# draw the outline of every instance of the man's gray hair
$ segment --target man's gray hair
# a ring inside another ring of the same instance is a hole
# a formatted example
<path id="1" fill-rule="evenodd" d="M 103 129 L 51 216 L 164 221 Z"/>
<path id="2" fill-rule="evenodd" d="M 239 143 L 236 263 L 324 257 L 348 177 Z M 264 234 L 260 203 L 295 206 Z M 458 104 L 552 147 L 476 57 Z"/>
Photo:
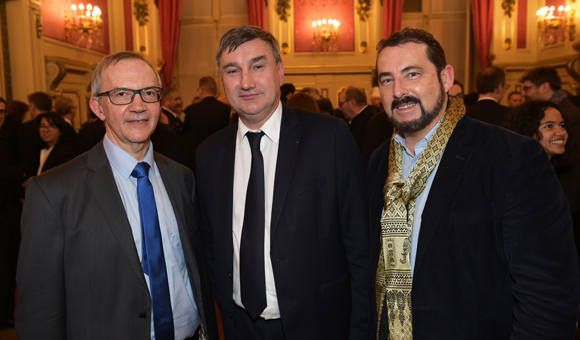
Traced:
<path id="1" fill-rule="evenodd" d="M 247 25 L 238 27 L 232 29 L 222 36 L 219 43 L 216 56 L 216 60 L 219 70 L 220 66 L 220 57 L 225 52 L 230 53 L 236 50 L 243 43 L 257 39 L 264 41 L 269 47 L 274 57 L 276 64 L 279 64 L 282 60 L 280 51 L 280 47 L 277 40 L 275 38 L 270 32 L 266 31 L 259 27 Z"/>
<path id="2" fill-rule="evenodd" d="M 114 65 L 123 60 L 141 60 L 148 64 L 154 72 L 158 80 L 158 87 L 162 87 L 162 82 L 161 78 L 153 65 L 148 61 L 140 54 L 135 52 L 125 51 L 114 53 L 106 56 L 99 62 L 92 75 L 91 88 L 91 97 L 97 97 L 102 104 L 101 98 L 97 96 L 101 92 L 102 80 L 102 76 L 103 70 L 112 65 Z"/>

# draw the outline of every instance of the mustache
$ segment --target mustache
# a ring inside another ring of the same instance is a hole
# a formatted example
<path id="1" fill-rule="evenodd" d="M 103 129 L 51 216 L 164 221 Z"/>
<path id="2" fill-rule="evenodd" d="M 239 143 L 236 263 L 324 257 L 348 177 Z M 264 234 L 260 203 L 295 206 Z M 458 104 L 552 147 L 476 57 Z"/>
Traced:
<path id="1" fill-rule="evenodd" d="M 409 103 L 422 104 L 420 99 L 410 96 L 406 96 L 399 99 L 395 99 L 392 103 L 391 106 L 391 110 L 393 110 L 398 106 Z"/>

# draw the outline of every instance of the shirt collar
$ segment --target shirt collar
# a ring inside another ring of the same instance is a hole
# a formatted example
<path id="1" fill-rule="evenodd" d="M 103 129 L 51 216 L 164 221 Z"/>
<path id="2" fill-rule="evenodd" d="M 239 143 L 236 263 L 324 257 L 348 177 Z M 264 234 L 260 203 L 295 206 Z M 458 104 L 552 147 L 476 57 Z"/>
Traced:
<path id="1" fill-rule="evenodd" d="M 495 98 L 487 96 L 480 96 L 478 100 L 478 102 L 484 100 L 491 100 L 497 103 L 498 102 Z"/>
<path id="2" fill-rule="evenodd" d="M 138 160 L 115 144 L 109 139 L 108 134 L 105 134 L 103 141 L 103 145 L 108 159 L 112 167 L 117 170 L 120 175 L 125 179 L 129 179 L 133 170 L 139 162 Z M 152 169 L 151 173 L 154 178 L 156 175 L 156 169 L 154 165 L 153 146 L 150 140 L 149 148 L 143 160 L 141 161 L 148 163 Z"/>
<path id="3" fill-rule="evenodd" d="M 280 134 L 280 130 L 282 113 L 282 106 L 280 101 L 278 101 L 278 105 L 276 109 L 272 115 L 263 125 L 259 130 L 250 130 L 238 117 L 237 145 L 240 149 L 245 136 L 248 131 L 257 132 L 263 131 L 264 133 L 273 143 L 278 144 Z"/>
<path id="4" fill-rule="evenodd" d="M 163 109 L 170 113 L 175 117 L 177 118 L 177 114 L 171 110 L 165 107 L 163 107 Z"/>
<path id="5" fill-rule="evenodd" d="M 370 106 L 368 104 L 364 106 L 363 106 L 357 114 L 357 117 L 359 113 L 360 114 L 365 108 L 366 110 L 366 107 Z"/>
<path id="6" fill-rule="evenodd" d="M 415 156 L 413 156 L 413 155 L 407 147 L 405 138 L 401 135 L 397 133 L 395 136 L 395 141 L 399 143 L 404 149 L 407 154 L 413 158 L 416 157 L 421 153 L 428 142 L 432 137 L 435 133 L 437 129 L 440 124 L 441 120 L 439 120 L 435 126 L 426 134 L 426 136 L 415 145 Z"/>

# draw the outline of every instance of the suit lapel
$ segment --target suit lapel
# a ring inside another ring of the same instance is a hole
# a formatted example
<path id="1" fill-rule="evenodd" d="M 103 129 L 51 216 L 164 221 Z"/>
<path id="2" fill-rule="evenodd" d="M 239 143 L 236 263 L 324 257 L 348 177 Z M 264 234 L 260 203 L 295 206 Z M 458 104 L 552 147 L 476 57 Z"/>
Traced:
<path id="1" fill-rule="evenodd" d="M 414 270 L 417 274 L 429 246 L 440 225 L 443 215 L 447 212 L 446 208 L 449 203 L 453 201 L 453 197 L 455 192 L 473 151 L 464 145 L 471 140 L 471 135 L 468 130 L 469 118 L 464 117 L 458 124 L 447 145 L 431 187 L 427 201 L 422 214 L 422 219 Z"/>
<path id="2" fill-rule="evenodd" d="M 85 181 L 96 203 L 106 220 L 108 225 L 134 271 L 141 281 L 144 286 L 147 287 L 141 266 L 128 219 L 116 184 L 114 178 L 111 167 L 105 153 L 102 141 L 89 152 L 89 158 L 86 166 L 93 172 L 88 175 Z"/>
<path id="3" fill-rule="evenodd" d="M 280 130 L 280 137 L 278 151 L 274 188 L 272 208 L 270 242 L 274 240 L 275 235 L 278 225 L 278 223 L 292 177 L 298 149 L 300 136 L 298 126 L 298 121 L 294 110 L 287 106 L 283 105 L 282 114 L 282 120 Z"/>
<path id="4" fill-rule="evenodd" d="M 229 272 L 233 272 L 233 239 L 232 235 L 233 211 L 233 190 L 236 144 L 237 124 L 227 128 L 229 133 L 224 141 L 223 148 L 217 151 L 215 156 L 216 164 L 213 168 L 216 174 L 211 174 L 213 179 L 212 183 L 216 184 L 214 187 L 216 198 L 213 202 L 223 207 L 222 212 L 214 216 L 217 222 L 216 225 L 222 230 L 218 233 L 226 238 L 223 243 L 226 256 L 229 260 Z M 214 251 L 218 251 L 216 248 Z"/>

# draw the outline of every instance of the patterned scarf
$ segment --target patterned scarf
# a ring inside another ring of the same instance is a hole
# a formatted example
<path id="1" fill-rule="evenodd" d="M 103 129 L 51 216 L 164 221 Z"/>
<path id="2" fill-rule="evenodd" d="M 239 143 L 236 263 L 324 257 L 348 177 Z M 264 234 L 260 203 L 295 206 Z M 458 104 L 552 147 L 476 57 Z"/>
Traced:
<path id="1" fill-rule="evenodd" d="M 384 301 L 386 296 L 389 331 L 389 340 L 412 340 L 413 336 L 412 327 L 411 299 L 412 275 L 410 264 L 411 244 L 411 237 L 416 198 L 422 193 L 429 177 L 439 161 L 450 137 L 457 123 L 465 115 L 465 106 L 453 100 L 449 100 L 448 107 L 435 133 L 428 142 L 405 182 L 402 172 L 403 147 L 395 141 L 396 129 L 391 140 L 389 159 L 389 174 L 384 189 L 384 212 L 381 220 L 382 232 L 381 250 L 375 283 L 378 321 L 377 336 L 378 340 Z"/>

